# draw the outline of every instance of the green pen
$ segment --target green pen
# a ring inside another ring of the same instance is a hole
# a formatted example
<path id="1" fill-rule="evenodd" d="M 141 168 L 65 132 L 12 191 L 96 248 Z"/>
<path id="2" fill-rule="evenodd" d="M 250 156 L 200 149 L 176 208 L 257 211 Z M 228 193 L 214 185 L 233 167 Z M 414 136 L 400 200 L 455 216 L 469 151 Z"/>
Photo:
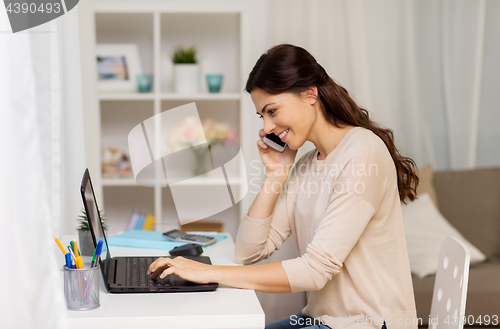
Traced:
<path id="1" fill-rule="evenodd" d="M 73 251 L 74 253 L 74 242 L 72 241 L 70 241 L 70 244 L 71 248 Z"/>
<path id="2" fill-rule="evenodd" d="M 91 263 L 91 267 L 94 267 L 94 263 L 96 258 L 96 255 L 98 247 L 97 245 L 94 251 L 93 256 Z"/>

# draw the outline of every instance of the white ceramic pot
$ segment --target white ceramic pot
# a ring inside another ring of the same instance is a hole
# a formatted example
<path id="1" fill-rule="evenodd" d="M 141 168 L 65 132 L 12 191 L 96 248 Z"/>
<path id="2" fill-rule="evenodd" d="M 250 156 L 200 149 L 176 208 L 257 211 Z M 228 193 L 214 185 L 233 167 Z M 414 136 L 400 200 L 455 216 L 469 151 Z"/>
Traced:
<path id="1" fill-rule="evenodd" d="M 175 92 L 180 93 L 199 93 L 200 77 L 200 68 L 198 64 L 174 64 L 174 86 Z"/>

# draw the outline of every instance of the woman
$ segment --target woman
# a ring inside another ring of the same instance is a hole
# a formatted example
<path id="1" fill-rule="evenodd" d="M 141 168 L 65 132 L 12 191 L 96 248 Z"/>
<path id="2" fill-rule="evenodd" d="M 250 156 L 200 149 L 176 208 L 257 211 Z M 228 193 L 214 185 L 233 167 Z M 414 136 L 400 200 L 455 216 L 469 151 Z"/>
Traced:
<path id="1" fill-rule="evenodd" d="M 273 132 L 289 145 L 281 154 L 258 139 L 257 144 L 266 171 L 263 185 L 240 225 L 236 241 L 236 258 L 239 263 L 250 264 L 268 257 L 292 234 L 302 257 L 269 264 L 239 267 L 204 265 L 181 258 L 171 259 L 161 258 L 150 265 L 149 273 L 162 271 L 162 277 L 172 273 L 195 282 L 217 282 L 231 286 L 273 293 L 307 291 L 309 301 L 301 313 L 270 324 L 265 328 L 321 328 L 332 327 L 381 328 L 385 321 L 387 328 L 417 328 L 416 315 L 411 277 L 403 227 L 400 202 L 415 199 L 418 180 L 415 163 L 410 159 L 401 156 L 395 147 L 392 131 L 381 128 L 370 120 L 367 111 L 358 107 L 344 88 L 336 84 L 310 54 L 302 48 L 285 44 L 273 47 L 260 57 L 249 76 L 245 90 L 250 93 L 258 114 L 264 121 L 264 128 L 259 133 L 260 138 Z M 306 154 L 292 167 L 297 150 L 309 139 L 317 148 Z"/>

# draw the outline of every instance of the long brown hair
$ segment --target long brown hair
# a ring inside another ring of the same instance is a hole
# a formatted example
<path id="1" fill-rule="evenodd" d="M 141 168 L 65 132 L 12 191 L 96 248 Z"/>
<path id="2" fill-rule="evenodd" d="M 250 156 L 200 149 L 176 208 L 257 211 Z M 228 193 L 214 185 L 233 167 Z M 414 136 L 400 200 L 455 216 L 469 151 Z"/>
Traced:
<path id="1" fill-rule="evenodd" d="M 412 201 L 416 198 L 416 189 L 419 179 L 416 173 L 417 168 L 415 162 L 410 158 L 402 156 L 395 146 L 393 131 L 382 127 L 370 119 L 368 111 L 359 107 L 349 95 L 346 89 L 336 83 L 326 72 L 322 66 L 318 64 L 313 56 L 303 48 L 287 44 L 280 44 L 270 49 L 260 57 L 249 75 L 245 89 L 249 94 L 257 87 L 270 94 L 279 94 L 285 92 L 299 93 L 315 85 L 318 90 L 318 96 L 323 114 L 327 121 L 337 127 L 346 124 L 362 127 L 370 130 L 383 140 L 388 149 L 396 167 L 398 179 L 398 185 L 400 200 L 404 202 L 408 199 Z"/>

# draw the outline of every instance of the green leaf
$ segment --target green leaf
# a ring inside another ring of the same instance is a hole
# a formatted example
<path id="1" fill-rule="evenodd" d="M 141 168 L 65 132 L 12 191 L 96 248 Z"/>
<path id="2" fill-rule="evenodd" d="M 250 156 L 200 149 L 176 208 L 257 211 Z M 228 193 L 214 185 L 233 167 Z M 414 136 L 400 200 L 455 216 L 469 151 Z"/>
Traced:
<path id="1" fill-rule="evenodd" d="M 197 55 L 197 50 L 195 46 L 189 47 L 177 46 L 179 47 L 176 47 L 171 55 L 171 59 L 174 64 L 195 64 L 198 62 Z"/>
<path id="2" fill-rule="evenodd" d="M 81 213 L 76 220 L 78 223 L 77 231 L 90 231 L 90 228 L 87 219 L 87 215 L 84 208 L 82 208 Z M 101 211 L 99 211 L 103 228 L 104 230 L 108 230 L 108 226 L 107 223 L 104 213 Z"/>

